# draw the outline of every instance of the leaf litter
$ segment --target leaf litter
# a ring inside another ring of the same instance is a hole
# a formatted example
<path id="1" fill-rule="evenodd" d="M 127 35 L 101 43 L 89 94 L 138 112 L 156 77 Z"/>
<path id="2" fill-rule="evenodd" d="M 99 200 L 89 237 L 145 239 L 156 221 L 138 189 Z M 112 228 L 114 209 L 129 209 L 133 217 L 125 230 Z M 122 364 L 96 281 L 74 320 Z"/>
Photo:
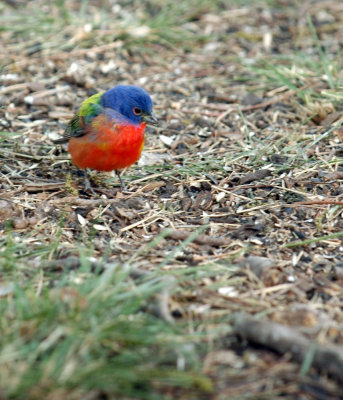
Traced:
<path id="1" fill-rule="evenodd" d="M 189 325 L 188 331 L 205 332 L 204 347 L 199 350 L 200 370 L 214 385 L 209 393 L 200 385 L 195 391 L 152 383 L 158 393 L 184 398 L 293 398 L 310 399 L 341 398 L 343 361 L 342 218 L 342 76 L 337 55 L 342 34 L 343 9 L 337 2 L 309 1 L 302 6 L 280 0 L 273 2 L 252 2 L 248 5 L 220 3 L 214 8 L 207 4 L 184 17 L 181 30 L 170 28 L 169 36 L 158 24 L 158 15 L 167 18 L 158 2 L 148 2 L 134 11 L 135 2 L 111 3 L 112 8 L 96 1 L 90 2 L 80 25 L 67 23 L 67 17 L 80 8 L 79 2 L 60 2 L 60 8 L 43 1 L 31 2 L 53 16 L 49 33 L 36 31 L 24 36 L 8 25 L 1 33 L 3 61 L 0 75 L 1 87 L 0 213 L 2 272 L 0 277 L 1 301 L 15 295 L 15 286 L 40 269 L 50 272 L 37 282 L 37 294 L 50 287 L 62 272 L 72 271 L 74 281 L 84 281 L 84 264 L 88 262 L 92 273 L 102 274 L 116 265 L 131 267 L 129 279 L 163 276 L 168 282 L 155 298 L 154 305 L 145 309 L 170 324 Z M 70 163 L 66 148 L 52 144 L 83 100 L 97 91 L 110 88 L 118 83 L 142 85 L 152 95 L 161 126 L 147 132 L 146 146 L 141 162 L 122 173 L 128 189 L 122 194 L 116 177 L 110 174 L 91 175 L 97 195 L 93 196 L 83 190 L 82 175 Z M 5 18 L 24 21 L 22 29 L 30 33 L 29 6 L 17 1 L 1 5 Z M 89 302 L 80 293 L 66 287 L 59 292 L 60 301 L 82 309 Z M 92 398 L 110 398 L 111 393 L 96 389 Z M 102 12 L 105 8 L 119 23 L 112 25 Z M 56 337 L 45 338 L 44 346 L 65 334 L 57 330 Z M 144 16 L 152 11 L 157 20 L 144 22 Z M 18 268 L 18 281 L 7 271 Z M 128 23 L 130 12 L 134 18 L 134 30 Z"/>

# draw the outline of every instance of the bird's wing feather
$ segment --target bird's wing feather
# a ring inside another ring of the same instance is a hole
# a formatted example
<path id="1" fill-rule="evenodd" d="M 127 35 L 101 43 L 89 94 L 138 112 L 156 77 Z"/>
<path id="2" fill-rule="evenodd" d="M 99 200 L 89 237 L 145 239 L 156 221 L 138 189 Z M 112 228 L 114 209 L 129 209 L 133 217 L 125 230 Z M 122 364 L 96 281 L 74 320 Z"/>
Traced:
<path id="1" fill-rule="evenodd" d="M 100 104 L 101 100 L 101 96 L 103 95 L 103 92 L 101 92 L 91 96 L 82 103 L 79 110 L 78 115 L 80 116 L 93 118 L 91 117 L 98 115 L 99 111 L 99 107 L 101 108 Z"/>
<path id="2" fill-rule="evenodd" d="M 54 140 L 54 144 L 59 144 L 68 142 L 71 138 L 83 136 L 85 133 L 85 126 L 90 123 L 92 119 L 100 114 L 103 110 L 100 104 L 102 93 L 97 93 L 84 101 L 81 105 L 79 111 L 72 119 L 67 126 L 63 135 L 60 139 Z"/>

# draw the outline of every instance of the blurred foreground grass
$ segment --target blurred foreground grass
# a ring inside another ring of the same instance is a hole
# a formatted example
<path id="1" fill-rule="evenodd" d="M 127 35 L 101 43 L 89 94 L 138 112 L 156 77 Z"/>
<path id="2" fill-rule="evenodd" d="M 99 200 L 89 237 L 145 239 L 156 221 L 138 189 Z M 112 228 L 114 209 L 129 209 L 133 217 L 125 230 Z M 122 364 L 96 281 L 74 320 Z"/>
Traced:
<path id="1" fill-rule="evenodd" d="M 115 398 L 168 399 L 168 395 L 158 394 L 168 389 L 183 388 L 188 398 L 193 398 L 193 394 L 211 391 L 211 381 L 199 371 L 198 348 L 204 337 L 188 333 L 187 326 L 170 324 L 153 315 L 156 298 L 165 286 L 165 282 L 158 276 L 132 280 L 129 268 L 117 265 L 107 266 L 105 272 L 98 274 L 92 270 L 86 260 L 78 271 L 51 272 L 47 268 L 33 267 L 10 260 L 15 254 L 15 247 L 5 247 L 3 242 L 0 246 L 0 259 L 2 282 L 0 288 L 0 328 L 1 332 L 0 349 L 0 384 L 2 397 L 17 399 L 52 399 L 64 397 L 70 399 L 97 398 Z"/>

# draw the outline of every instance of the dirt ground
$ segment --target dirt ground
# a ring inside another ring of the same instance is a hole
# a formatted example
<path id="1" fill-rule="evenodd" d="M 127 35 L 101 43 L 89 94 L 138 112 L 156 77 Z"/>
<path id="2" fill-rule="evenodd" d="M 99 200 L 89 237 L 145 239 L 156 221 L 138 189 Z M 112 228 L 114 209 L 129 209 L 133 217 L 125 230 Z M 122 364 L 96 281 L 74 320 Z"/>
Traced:
<path id="1" fill-rule="evenodd" d="M 20 266 L 19 279 L 24 281 L 27 268 L 47 265 L 80 267 L 80 245 L 93 263 L 132 264 L 136 270 L 148 273 L 158 271 L 177 280 L 169 292 L 160 317 L 172 324 L 188 323 L 188 331 L 207 331 L 206 351 L 200 352 L 199 369 L 214 385 L 208 393 L 192 395 L 174 389 L 164 398 L 245 399 L 343 399 L 343 251 L 342 84 L 343 3 L 335 1 L 278 1 L 271 2 L 219 2 L 212 6 L 205 2 L 191 2 L 174 21 L 158 2 L 88 2 L 81 17 L 80 2 L 31 2 L 9 1 L 1 5 L 3 26 L 1 33 L 0 108 L 1 139 L 0 160 L 0 234 L 3 238 L 10 231 L 21 245 L 11 263 Z M 82 174 L 71 164 L 65 147 L 52 145 L 85 98 L 120 83 L 143 86 L 152 96 L 161 127 L 147 129 L 144 153 L 138 164 L 122 172 L 128 190 L 121 192 L 116 175 L 91 174 L 96 196 L 84 190 Z M 6 243 L 2 242 L 1 298 L 6 298 Z M 44 276 L 42 285 L 50 286 L 52 277 Z M 54 251 L 41 252 L 42 247 L 55 245 Z"/>

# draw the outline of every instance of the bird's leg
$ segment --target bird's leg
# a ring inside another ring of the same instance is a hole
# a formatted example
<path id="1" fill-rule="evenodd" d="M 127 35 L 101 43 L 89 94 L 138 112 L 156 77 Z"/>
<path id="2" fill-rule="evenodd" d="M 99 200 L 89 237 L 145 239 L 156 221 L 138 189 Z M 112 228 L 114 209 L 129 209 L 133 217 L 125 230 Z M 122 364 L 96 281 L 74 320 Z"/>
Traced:
<path id="1" fill-rule="evenodd" d="M 93 188 L 90 181 L 86 170 L 83 170 L 84 176 L 84 190 L 87 191 L 89 190 L 93 195 L 96 195 L 96 193 Z"/>
<path id="2" fill-rule="evenodd" d="M 115 170 L 115 172 L 119 179 L 121 187 L 121 190 L 122 192 L 127 190 L 126 186 L 122 180 L 121 175 L 121 171 L 119 170 Z"/>

